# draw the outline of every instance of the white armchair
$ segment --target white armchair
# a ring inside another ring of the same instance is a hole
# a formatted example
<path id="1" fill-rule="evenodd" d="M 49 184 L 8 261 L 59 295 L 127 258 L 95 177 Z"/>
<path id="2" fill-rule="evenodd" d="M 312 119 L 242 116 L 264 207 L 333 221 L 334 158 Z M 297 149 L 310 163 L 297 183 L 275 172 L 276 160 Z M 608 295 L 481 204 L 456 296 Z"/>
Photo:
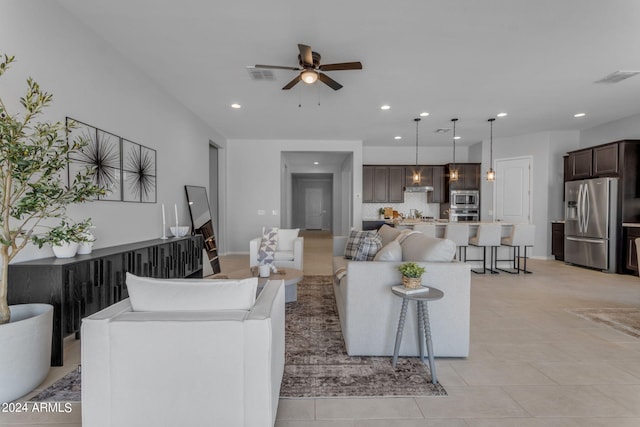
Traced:
<path id="1" fill-rule="evenodd" d="M 275 422 L 284 365 L 284 285 L 282 280 L 268 281 L 251 308 L 246 310 L 192 311 L 133 311 L 129 298 L 82 320 L 82 425 L 86 427 L 202 426 L 206 425 L 232 427 L 272 427 Z"/>
<path id="2" fill-rule="evenodd" d="M 277 267 L 291 268 L 303 271 L 303 252 L 304 238 L 298 235 L 298 229 L 279 229 L 278 234 L 278 242 L 274 258 L 274 265 Z M 250 240 L 250 268 L 259 265 L 258 258 L 258 253 L 262 238 L 258 237 Z"/>

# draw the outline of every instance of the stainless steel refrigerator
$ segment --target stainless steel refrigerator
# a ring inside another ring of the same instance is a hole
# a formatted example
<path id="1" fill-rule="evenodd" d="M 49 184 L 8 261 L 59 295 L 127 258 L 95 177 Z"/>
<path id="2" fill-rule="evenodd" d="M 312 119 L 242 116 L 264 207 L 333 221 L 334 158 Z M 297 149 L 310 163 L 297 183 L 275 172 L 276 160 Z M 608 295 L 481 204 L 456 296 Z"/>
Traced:
<path id="1" fill-rule="evenodd" d="M 565 183 L 565 262 L 615 273 L 616 267 L 616 236 L 619 217 L 617 210 L 617 194 L 618 178 L 597 178 Z"/>

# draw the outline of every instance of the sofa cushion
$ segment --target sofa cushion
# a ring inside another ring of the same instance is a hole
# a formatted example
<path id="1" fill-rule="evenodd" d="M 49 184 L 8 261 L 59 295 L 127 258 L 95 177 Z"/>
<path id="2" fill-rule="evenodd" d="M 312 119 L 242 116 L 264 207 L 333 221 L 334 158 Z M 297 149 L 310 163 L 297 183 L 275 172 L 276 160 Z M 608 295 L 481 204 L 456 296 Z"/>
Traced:
<path id="1" fill-rule="evenodd" d="M 401 244 L 403 261 L 412 261 L 417 262 L 422 261 L 449 262 L 453 260 L 456 251 L 456 247 L 455 243 L 449 240 L 436 238 L 424 235 L 423 233 L 416 233 L 408 236 Z"/>
<path id="2" fill-rule="evenodd" d="M 300 228 L 294 229 L 278 229 L 277 250 L 278 252 L 283 251 L 293 251 L 294 241 L 298 236 Z"/>
<path id="3" fill-rule="evenodd" d="M 375 256 L 373 261 L 402 261 L 402 249 L 400 244 L 397 240 L 393 240 L 381 248 Z"/>
<path id="4" fill-rule="evenodd" d="M 360 231 L 352 230 L 349 235 L 345 249 L 344 257 L 347 259 L 357 260 L 361 261 L 372 260 L 375 255 L 382 245 L 380 237 L 375 230 Z"/>
<path id="5" fill-rule="evenodd" d="M 351 232 L 346 245 L 345 252 L 345 258 L 357 261 L 368 261 L 373 260 L 374 256 L 382 246 L 381 238 L 375 230 L 361 231 L 352 230 Z"/>
<path id="6" fill-rule="evenodd" d="M 258 262 L 261 264 L 272 264 L 274 259 L 274 255 L 278 244 L 278 227 L 263 227 L 263 233 L 260 245 L 258 252 Z"/>
<path id="7" fill-rule="evenodd" d="M 256 277 L 238 280 L 224 279 L 156 279 L 136 276 L 130 273 L 126 273 L 126 283 L 133 311 L 204 311 L 227 310 L 249 310 L 255 303 L 258 280 Z"/>
<path id="8" fill-rule="evenodd" d="M 402 230 L 390 226 L 386 224 L 384 224 L 378 229 L 378 233 L 382 239 L 382 243 L 383 247 L 387 245 L 390 242 L 396 239 L 400 234 Z"/>

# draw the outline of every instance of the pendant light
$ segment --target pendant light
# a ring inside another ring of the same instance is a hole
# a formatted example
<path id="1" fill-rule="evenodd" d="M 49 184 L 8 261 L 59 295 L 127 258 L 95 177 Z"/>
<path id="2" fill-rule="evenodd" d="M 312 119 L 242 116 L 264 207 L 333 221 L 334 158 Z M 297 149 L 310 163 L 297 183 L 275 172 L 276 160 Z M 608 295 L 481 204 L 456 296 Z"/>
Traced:
<path id="1" fill-rule="evenodd" d="M 451 120 L 453 123 L 453 162 L 451 168 L 450 166 L 449 175 L 450 181 L 458 181 L 459 177 L 459 172 L 457 168 L 456 167 L 455 152 L 456 152 L 455 148 L 456 140 L 456 123 L 458 120 L 458 118 L 452 118 Z"/>
<path id="2" fill-rule="evenodd" d="M 419 118 L 414 118 L 414 122 L 416 123 L 416 146 L 415 163 L 416 167 L 414 171 L 413 172 L 413 178 L 412 180 L 414 185 L 416 185 L 420 184 L 421 180 L 421 175 L 418 166 L 418 132 L 419 122 L 422 120 Z"/>
<path id="3" fill-rule="evenodd" d="M 495 171 L 493 170 L 492 165 L 492 143 L 493 145 L 492 139 L 493 141 L 492 133 L 493 123 L 495 120 L 495 118 L 490 118 L 488 120 L 490 124 L 490 156 L 489 169 L 486 174 L 486 180 L 491 182 L 495 181 L 496 177 Z"/>

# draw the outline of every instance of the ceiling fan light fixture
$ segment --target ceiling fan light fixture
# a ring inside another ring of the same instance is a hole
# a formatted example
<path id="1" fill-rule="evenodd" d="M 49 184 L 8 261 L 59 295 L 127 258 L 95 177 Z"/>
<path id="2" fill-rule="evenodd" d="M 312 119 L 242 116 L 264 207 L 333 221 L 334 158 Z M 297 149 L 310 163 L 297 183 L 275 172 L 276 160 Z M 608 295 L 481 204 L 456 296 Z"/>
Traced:
<path id="1" fill-rule="evenodd" d="M 316 71 L 312 70 L 305 70 L 300 74 L 301 80 L 308 84 L 312 84 L 316 82 L 318 78 L 318 74 Z"/>

